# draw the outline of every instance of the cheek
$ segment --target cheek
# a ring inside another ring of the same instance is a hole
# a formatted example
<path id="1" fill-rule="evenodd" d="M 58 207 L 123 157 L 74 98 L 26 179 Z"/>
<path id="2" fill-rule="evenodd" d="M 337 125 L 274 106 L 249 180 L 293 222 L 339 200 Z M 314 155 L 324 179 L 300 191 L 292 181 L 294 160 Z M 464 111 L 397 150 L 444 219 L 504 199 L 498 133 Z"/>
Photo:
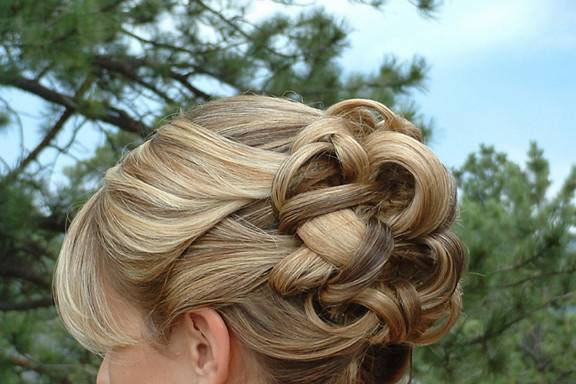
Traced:
<path id="1" fill-rule="evenodd" d="M 159 354 L 151 348 L 146 347 L 134 346 L 111 354 L 108 366 L 110 378 L 110 384 L 143 384 L 170 383 L 170 362 L 163 355 Z"/>

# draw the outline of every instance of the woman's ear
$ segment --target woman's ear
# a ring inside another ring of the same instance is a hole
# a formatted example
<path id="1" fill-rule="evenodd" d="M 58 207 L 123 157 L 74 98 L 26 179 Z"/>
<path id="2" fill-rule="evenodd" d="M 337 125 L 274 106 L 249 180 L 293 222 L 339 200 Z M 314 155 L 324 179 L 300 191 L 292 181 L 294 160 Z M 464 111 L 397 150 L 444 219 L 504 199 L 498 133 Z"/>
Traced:
<path id="1" fill-rule="evenodd" d="M 190 349 L 192 359 L 191 363 L 199 381 L 197 383 L 206 384 L 224 384 L 228 380 L 230 361 L 230 337 L 228 329 L 221 315 L 215 310 L 208 307 L 192 310 L 185 313 L 183 323 L 187 340 L 187 344 Z"/>

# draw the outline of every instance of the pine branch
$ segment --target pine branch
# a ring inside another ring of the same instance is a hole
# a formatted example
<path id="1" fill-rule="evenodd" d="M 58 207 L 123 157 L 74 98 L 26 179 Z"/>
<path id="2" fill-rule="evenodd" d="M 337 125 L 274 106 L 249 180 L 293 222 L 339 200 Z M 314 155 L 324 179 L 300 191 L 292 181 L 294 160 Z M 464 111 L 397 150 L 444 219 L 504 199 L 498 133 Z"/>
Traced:
<path id="1" fill-rule="evenodd" d="M 559 275 L 570 274 L 576 273 L 576 267 L 572 267 L 574 268 L 551 271 L 541 273 L 518 280 L 510 283 L 504 284 L 494 285 L 495 288 L 510 288 L 518 286 L 523 284 L 527 282 L 534 281 L 540 279 Z"/>
<path id="2" fill-rule="evenodd" d="M 38 227 L 41 229 L 50 231 L 54 232 L 63 233 L 65 232 L 66 221 L 67 219 L 65 215 L 59 213 L 53 212 L 48 216 L 46 216 L 38 221 Z"/>
<path id="3" fill-rule="evenodd" d="M 12 86 L 40 97 L 47 101 L 64 106 L 91 119 L 100 120 L 132 133 L 136 133 L 142 136 L 146 136 L 151 129 L 141 122 L 133 119 L 127 112 L 111 106 L 105 103 L 103 112 L 94 112 L 87 108 L 83 103 L 76 101 L 73 97 L 60 93 L 45 86 L 36 81 L 16 74 L 8 75 L 4 73 L 0 73 L 0 84 Z"/>
<path id="4" fill-rule="evenodd" d="M 33 270 L 14 263 L 12 263 L 7 265 L 3 265 L 0 271 L 0 276 L 16 278 L 22 279 L 36 284 L 45 288 L 51 288 L 51 283 L 44 276 L 40 275 Z"/>
<path id="5" fill-rule="evenodd" d="M 539 322 L 534 328 L 520 343 L 519 346 L 526 356 L 532 360 L 538 372 L 545 373 L 549 368 L 552 361 L 542 348 L 543 334 L 543 329 L 541 324 Z"/>
<path id="6" fill-rule="evenodd" d="M 205 100 L 208 100 L 212 98 L 212 96 L 202 91 L 196 87 L 189 83 L 189 82 L 186 76 L 177 73 L 173 71 L 169 72 L 170 77 L 177 81 L 194 94 L 195 94 Z"/>
<path id="7" fill-rule="evenodd" d="M 0 311 L 18 310 L 26 310 L 50 307 L 54 305 L 53 297 L 42 297 L 44 298 L 37 299 L 21 302 L 0 302 Z"/>
<path id="8" fill-rule="evenodd" d="M 40 143 L 20 162 L 18 166 L 9 173 L 6 177 L 8 179 L 18 176 L 32 161 L 36 159 L 41 152 L 47 147 L 62 129 L 69 118 L 73 115 L 74 111 L 72 108 L 67 107 L 53 127 L 48 131 Z M 74 101 L 78 101 L 89 88 L 94 81 L 94 77 L 88 76 L 78 89 L 74 96 Z"/>
<path id="9" fill-rule="evenodd" d="M 167 77 L 177 81 L 194 94 L 204 100 L 210 100 L 212 96 L 189 83 L 187 77 L 195 72 L 185 75 L 187 76 L 178 73 L 171 69 L 166 70 L 165 64 L 146 58 L 140 58 L 132 56 L 122 56 L 122 63 L 110 55 L 96 55 L 93 60 L 94 64 L 101 67 L 115 68 L 116 70 L 120 70 L 120 68 L 132 77 L 137 78 L 137 76 L 133 71 L 134 68 L 147 67 L 160 74 L 167 73 Z M 201 68 L 193 64 L 187 64 L 187 67 L 192 67 L 196 73 L 208 75 L 235 88 L 239 88 L 217 75 Z M 171 102 L 176 103 L 173 99 Z M 127 73 L 131 71 L 133 73 Z"/>
<path id="10" fill-rule="evenodd" d="M 207 5 L 204 1 L 196 0 L 195 3 L 199 5 L 214 15 L 223 22 L 231 28 L 238 33 L 248 41 L 252 40 L 250 34 L 245 31 L 231 20 L 227 18 L 220 12 Z M 270 53 L 276 55 L 285 59 L 292 59 L 296 56 L 282 53 L 277 51 L 270 47 L 266 47 L 266 50 Z M 257 29 L 257 27 L 251 24 L 255 28 Z"/>
<path id="11" fill-rule="evenodd" d="M 2 358 L 10 363 L 11 366 L 16 366 L 21 367 L 27 370 L 31 370 L 39 373 L 44 374 L 53 379 L 51 382 L 63 384 L 70 384 L 72 383 L 67 377 L 56 376 L 54 370 L 55 366 L 66 369 L 73 368 L 76 366 L 72 364 L 43 364 L 34 360 L 31 358 L 19 352 L 18 354 L 9 352 L 6 350 L 2 352 Z"/>
<path id="12" fill-rule="evenodd" d="M 96 56 L 93 61 L 96 65 L 109 71 L 118 73 L 138 84 L 142 85 L 145 88 L 150 90 L 160 97 L 166 102 L 170 104 L 177 104 L 177 102 L 164 92 L 154 85 L 143 80 L 133 69 L 133 68 L 126 63 L 114 60 L 110 57 L 100 55 L 102 56 Z"/>
<path id="13" fill-rule="evenodd" d="M 202 50 L 193 50 L 183 47 L 168 43 L 151 40 L 138 35 L 133 32 L 129 31 L 123 27 L 121 27 L 120 31 L 125 34 L 135 39 L 141 43 L 150 45 L 160 49 L 164 49 L 175 52 L 179 52 L 188 54 L 192 58 L 201 55 L 203 55 L 218 51 L 228 50 L 236 47 L 247 43 L 245 42 L 240 42 L 235 44 L 231 44 L 226 46 L 215 45 L 209 48 Z"/>
<path id="14" fill-rule="evenodd" d="M 465 343 L 459 345 L 457 348 L 460 348 L 465 345 L 469 345 L 480 344 L 484 343 L 490 339 L 496 337 L 500 335 L 515 324 L 523 320 L 528 318 L 538 311 L 546 308 L 550 305 L 559 300 L 568 298 L 575 295 L 576 291 L 571 291 L 547 300 L 540 305 L 525 312 L 513 318 L 507 322 L 502 325 L 499 329 L 489 332 L 487 332 L 482 335 L 466 341 Z"/>

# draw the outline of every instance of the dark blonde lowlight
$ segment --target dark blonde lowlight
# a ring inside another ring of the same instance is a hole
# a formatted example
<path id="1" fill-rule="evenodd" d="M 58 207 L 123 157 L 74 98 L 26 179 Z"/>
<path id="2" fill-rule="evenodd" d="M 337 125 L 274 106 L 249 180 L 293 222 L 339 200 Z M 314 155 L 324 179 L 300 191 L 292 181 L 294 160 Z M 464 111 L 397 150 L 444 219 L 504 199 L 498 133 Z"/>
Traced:
<path id="1" fill-rule="evenodd" d="M 166 341 L 173 323 L 187 310 L 207 306 L 217 309 L 240 342 L 255 354 L 265 382 L 293 384 L 360 384 L 396 382 L 404 375 L 414 346 L 434 343 L 448 333 L 461 312 L 461 278 L 465 267 L 466 249 L 451 229 L 458 216 L 456 183 L 452 175 L 423 142 L 420 130 L 382 104 L 368 99 L 348 99 L 321 110 L 285 98 L 257 95 L 240 95 L 211 101 L 179 113 L 157 129 L 154 134 L 106 171 L 102 184 L 76 214 L 67 231 L 55 269 L 53 288 L 57 309 L 67 329 L 86 348 L 96 353 L 136 343 L 114 316 L 108 297 L 113 292 L 140 311 L 150 332 L 150 341 L 160 346 Z"/>

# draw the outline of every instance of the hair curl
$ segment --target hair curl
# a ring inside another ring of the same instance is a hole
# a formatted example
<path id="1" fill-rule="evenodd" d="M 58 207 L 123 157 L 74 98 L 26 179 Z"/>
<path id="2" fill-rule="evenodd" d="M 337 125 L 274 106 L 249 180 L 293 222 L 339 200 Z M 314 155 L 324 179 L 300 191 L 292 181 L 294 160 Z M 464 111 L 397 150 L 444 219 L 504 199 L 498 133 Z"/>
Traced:
<path id="1" fill-rule="evenodd" d="M 423 142 L 420 129 L 379 102 L 365 99 L 347 99 L 322 110 L 284 98 L 259 95 L 241 95 L 214 100 L 177 114 L 105 173 L 104 182 L 79 210 L 68 228 L 54 274 L 54 291 L 58 311 L 70 333 L 86 348 L 97 353 L 118 345 L 129 345 L 135 342 L 119 329 L 103 293 L 107 285 L 142 310 L 155 343 L 164 343 L 175 320 L 185 311 L 207 305 L 217 310 L 243 345 L 253 351 L 269 383 L 300 384 L 360 384 L 397 382 L 405 374 L 414 346 L 434 343 L 449 331 L 461 311 L 461 276 L 465 267 L 466 249 L 450 228 L 457 217 L 457 189 L 454 177 Z"/>

